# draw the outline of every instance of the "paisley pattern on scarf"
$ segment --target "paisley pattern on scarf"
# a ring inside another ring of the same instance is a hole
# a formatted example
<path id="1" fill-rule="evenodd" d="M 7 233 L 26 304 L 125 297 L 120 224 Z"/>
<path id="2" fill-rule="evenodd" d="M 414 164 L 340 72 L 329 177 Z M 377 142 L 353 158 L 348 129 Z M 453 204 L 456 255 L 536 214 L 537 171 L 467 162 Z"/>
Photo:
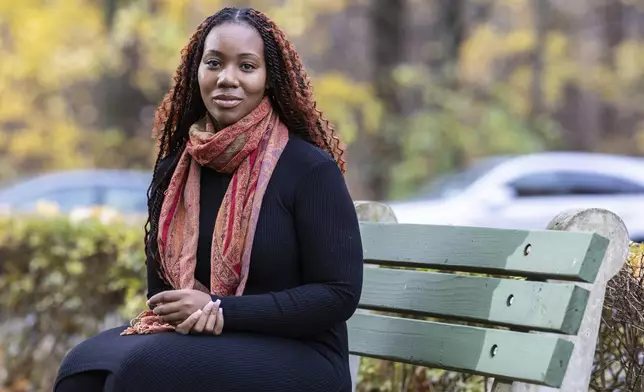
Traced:
<path id="1" fill-rule="evenodd" d="M 208 116 L 191 127 L 189 140 L 170 181 L 160 213 L 158 238 L 160 261 L 166 280 L 176 289 L 194 289 L 218 296 L 242 295 L 248 277 L 253 240 L 264 194 L 273 171 L 289 139 L 288 130 L 273 110 L 269 100 L 265 98 L 253 111 L 235 124 L 216 132 Z M 200 173 L 202 165 L 221 172 L 233 174 L 217 217 L 212 240 L 210 291 L 195 278 L 196 257 L 199 229 L 200 187 Z M 163 323 L 151 310 L 145 310 L 130 322 L 130 326 L 121 335 L 154 333 L 174 330 L 174 326 Z"/>

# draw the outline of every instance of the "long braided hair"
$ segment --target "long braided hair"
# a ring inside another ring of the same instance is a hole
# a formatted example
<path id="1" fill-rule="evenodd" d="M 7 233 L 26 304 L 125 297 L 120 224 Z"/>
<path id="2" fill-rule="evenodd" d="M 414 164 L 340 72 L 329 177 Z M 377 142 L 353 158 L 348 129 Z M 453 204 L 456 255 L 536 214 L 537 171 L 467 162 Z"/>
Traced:
<path id="1" fill-rule="evenodd" d="M 154 175 L 148 191 L 148 219 L 145 226 L 145 240 L 147 253 L 158 261 L 157 237 L 160 211 L 164 195 L 182 152 L 186 146 L 190 126 L 206 115 L 206 109 L 200 95 L 197 73 L 203 52 L 205 38 L 213 27 L 227 23 L 244 23 L 256 29 L 263 40 L 270 99 L 274 109 L 291 133 L 296 135 L 328 152 L 335 160 L 344 173 L 345 166 L 344 152 L 332 126 L 316 106 L 310 80 L 297 53 L 282 30 L 264 14 L 251 8 L 229 8 L 221 10 L 201 23 L 181 52 L 181 60 L 174 77 L 174 85 L 165 96 L 155 115 L 153 134 L 158 140 L 159 150 L 154 169 Z M 171 160 L 168 170 L 159 171 L 159 164 L 166 156 Z M 161 265 L 157 262 L 159 275 L 165 280 Z"/>

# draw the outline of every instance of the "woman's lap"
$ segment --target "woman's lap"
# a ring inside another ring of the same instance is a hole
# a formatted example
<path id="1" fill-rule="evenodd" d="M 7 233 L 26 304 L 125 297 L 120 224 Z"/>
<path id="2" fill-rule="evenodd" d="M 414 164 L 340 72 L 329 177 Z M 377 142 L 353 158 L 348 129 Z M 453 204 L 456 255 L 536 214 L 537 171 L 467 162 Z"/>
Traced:
<path id="1" fill-rule="evenodd" d="M 122 327 L 106 331 L 82 343 L 69 353 L 63 362 L 59 375 L 60 379 L 72 374 L 88 370 L 105 370 L 113 373 L 128 392 L 143 390 L 172 391 L 177 390 L 240 391 L 340 391 L 341 385 L 346 384 L 348 374 L 345 369 L 337 367 L 309 345 L 296 340 L 243 333 L 226 333 L 218 336 L 181 335 L 173 332 L 147 335 L 119 336 Z"/>

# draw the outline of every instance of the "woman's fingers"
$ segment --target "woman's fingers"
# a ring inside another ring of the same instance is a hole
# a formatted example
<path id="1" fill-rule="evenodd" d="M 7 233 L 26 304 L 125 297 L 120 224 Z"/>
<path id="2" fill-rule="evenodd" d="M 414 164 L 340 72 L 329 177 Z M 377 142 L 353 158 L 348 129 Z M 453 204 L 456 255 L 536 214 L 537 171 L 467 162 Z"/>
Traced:
<path id="1" fill-rule="evenodd" d="M 200 317 L 191 330 L 191 332 L 199 333 L 204 332 L 204 329 L 209 318 L 209 317 L 213 311 L 213 306 L 214 306 L 213 302 L 208 302 L 203 309 L 203 312 Z"/>
<path id="2" fill-rule="evenodd" d="M 175 330 L 177 332 L 185 335 L 189 333 L 193 327 L 197 322 L 203 313 L 204 312 L 200 309 L 199 309 L 192 314 L 183 322 L 176 327 Z"/>
<path id="3" fill-rule="evenodd" d="M 205 333 L 219 335 L 222 333 L 224 324 L 223 309 L 219 307 L 221 300 L 207 303 L 203 310 L 199 309 L 193 313 L 175 328 L 176 332 L 183 334 L 196 333 Z M 173 316 L 176 314 L 168 315 Z"/>
<path id="4" fill-rule="evenodd" d="M 168 303 L 158 304 L 153 310 L 154 313 L 160 316 L 163 316 L 178 312 L 182 309 L 182 306 L 180 302 L 172 302 Z"/>
<path id="5" fill-rule="evenodd" d="M 153 296 L 147 301 L 147 305 L 151 308 L 153 308 L 162 303 L 166 303 L 173 302 L 177 301 L 183 298 L 184 293 L 180 290 L 169 290 L 157 294 Z"/>
<path id="6" fill-rule="evenodd" d="M 214 334 L 216 335 L 220 335 L 223 331 L 224 323 L 223 308 L 219 308 L 218 310 L 218 314 L 214 330 Z"/>
<path id="7" fill-rule="evenodd" d="M 164 322 L 175 326 L 181 323 L 187 319 L 187 318 L 183 312 L 175 312 L 177 313 L 173 313 L 162 316 L 159 316 L 162 321 Z"/>
<path id="8" fill-rule="evenodd" d="M 210 334 L 214 333 L 215 324 L 218 317 L 219 311 L 219 306 L 221 302 L 219 299 L 214 302 L 215 303 L 211 302 L 212 306 L 211 311 L 207 320 L 206 325 L 203 331 L 204 333 L 208 333 Z"/>

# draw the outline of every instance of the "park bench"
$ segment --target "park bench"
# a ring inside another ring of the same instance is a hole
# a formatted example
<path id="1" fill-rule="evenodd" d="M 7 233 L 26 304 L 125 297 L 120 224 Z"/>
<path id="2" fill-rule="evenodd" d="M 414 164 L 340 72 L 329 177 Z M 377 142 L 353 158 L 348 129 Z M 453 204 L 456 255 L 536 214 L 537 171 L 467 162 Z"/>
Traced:
<path id="1" fill-rule="evenodd" d="M 606 286 L 625 263 L 629 242 L 626 227 L 619 217 L 606 210 L 592 209 L 563 212 L 552 220 L 546 230 L 516 230 L 447 226 L 398 224 L 382 203 L 356 203 L 360 219 L 365 264 L 363 288 L 359 308 L 348 323 L 350 353 L 356 355 L 487 376 L 495 380 L 485 387 L 495 391 L 588 391 Z M 352 372 L 355 386 L 358 357 L 351 357 Z"/>

